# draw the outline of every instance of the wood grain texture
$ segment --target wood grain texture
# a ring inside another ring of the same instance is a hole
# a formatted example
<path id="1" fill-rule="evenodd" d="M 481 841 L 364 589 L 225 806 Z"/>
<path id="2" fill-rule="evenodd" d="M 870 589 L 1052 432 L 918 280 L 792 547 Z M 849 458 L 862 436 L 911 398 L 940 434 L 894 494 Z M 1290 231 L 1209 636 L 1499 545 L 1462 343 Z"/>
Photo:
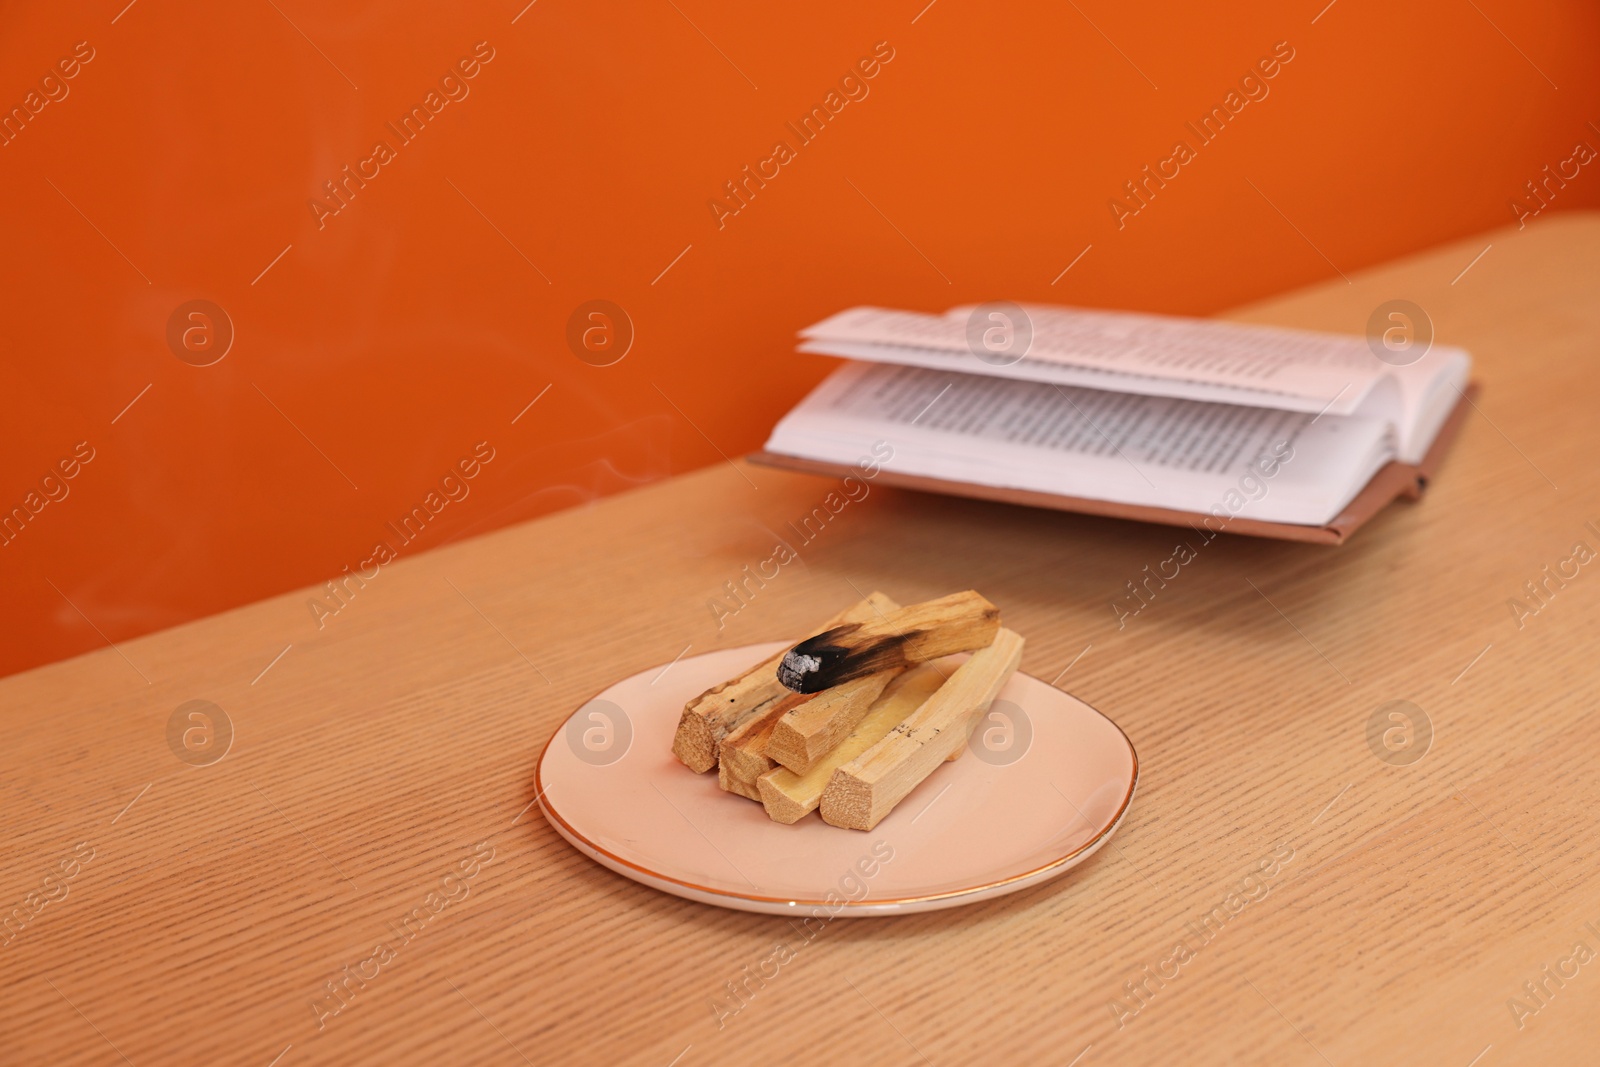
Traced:
<path id="1" fill-rule="evenodd" d="M 299 592 L 0 681 L 0 915 L 35 893 L 57 895 L 0 948 L 0 1046 L 14 1063 L 390 1064 L 394 1062 L 740 1064 L 754 1047 L 776 1062 L 936 1063 L 1451 1064 L 1591 1063 L 1600 1025 L 1600 961 L 1583 967 L 1518 1027 L 1507 1002 L 1600 925 L 1591 876 L 1600 854 L 1599 567 L 1584 566 L 1520 624 L 1507 603 L 1600 527 L 1600 217 L 1569 214 L 1471 240 L 1236 313 L 1239 320 L 1359 332 L 1380 302 L 1405 297 L 1427 308 L 1441 340 L 1471 349 L 1486 390 L 1424 502 L 1389 508 L 1341 548 L 1219 537 L 1118 628 L 1112 605 L 1130 580 L 1161 569 L 1180 534 L 1168 528 L 896 491 L 877 485 L 806 536 L 789 530 L 837 487 L 826 479 L 728 464 L 390 565 L 319 631 Z M 533 758 L 570 712 L 617 678 L 702 651 L 794 635 L 874 587 L 908 603 L 967 587 L 981 590 L 1028 641 L 1023 667 L 1107 712 L 1140 749 L 1142 787 L 1113 845 L 1056 882 L 964 909 L 888 920 L 834 922 L 806 935 L 785 921 L 692 904 L 636 885 L 582 858 L 530 810 Z M 175 708 L 197 698 L 224 708 L 236 732 L 227 757 L 207 768 L 180 763 L 165 738 Z M 1391 700 L 1413 701 L 1432 720 L 1432 750 L 1411 765 L 1381 761 L 1368 744 L 1372 715 Z M 783 531 L 801 555 L 739 604 L 709 607 L 742 568 L 772 556 L 772 531 Z M 711 1006 L 783 941 L 790 957 L 721 1024 Z M 485 842 L 493 860 L 447 880 Z M 420 909 L 427 921 L 407 939 L 392 930 Z M 333 1015 L 326 983 L 338 978 L 348 1001 Z M 403 942 L 385 963 L 368 962 L 384 939 Z"/>

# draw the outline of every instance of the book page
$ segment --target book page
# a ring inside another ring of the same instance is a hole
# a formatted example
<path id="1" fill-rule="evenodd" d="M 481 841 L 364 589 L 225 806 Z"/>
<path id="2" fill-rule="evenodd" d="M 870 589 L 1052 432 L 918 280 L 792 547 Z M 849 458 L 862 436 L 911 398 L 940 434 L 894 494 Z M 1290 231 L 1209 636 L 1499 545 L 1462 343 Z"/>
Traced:
<path id="1" fill-rule="evenodd" d="M 1316 412 L 1351 413 L 1360 405 L 1369 403 L 1376 384 L 1360 399 L 1348 391 L 1334 404 L 1320 403 L 1314 398 L 1302 398 L 1254 389 L 1129 374 L 1097 368 L 1037 360 L 1025 360 L 1010 366 L 994 366 L 982 362 L 972 352 L 833 340 L 803 341 L 797 349 L 802 352 L 836 356 L 872 362 L 901 364 L 937 370 L 1024 380 L 1142 395 L 1163 396 L 1240 405 Z"/>
<path id="2" fill-rule="evenodd" d="M 1199 512 L 1226 504 L 1229 515 L 1319 525 L 1333 518 L 1395 450 L 1395 433 L 1382 421 L 1109 392 L 889 365 L 853 364 L 840 369 L 779 423 L 767 445 L 770 451 L 852 464 L 882 439 L 895 449 L 890 469 L 937 478 Z"/>
<path id="3" fill-rule="evenodd" d="M 1044 380 L 1159 395 L 1171 395 L 1305 411 L 1351 414 L 1387 368 L 1374 357 L 1363 338 L 1215 321 L 1081 309 L 1032 306 L 1025 309 L 1027 325 L 1008 323 L 1031 334 L 1024 354 L 984 359 L 981 319 L 969 338 L 970 307 L 938 315 L 863 307 L 848 310 L 802 331 L 802 350 L 1014 378 Z M 1116 377 L 1101 384 L 1080 378 L 1060 381 L 1060 371 L 1068 368 Z"/>
<path id="4" fill-rule="evenodd" d="M 1272 409 L 1198 403 L 1093 390 L 1060 388 L 971 376 L 938 375 L 911 369 L 884 369 L 861 375 L 853 389 L 839 393 L 831 405 L 833 413 L 881 421 L 886 427 L 918 425 L 925 431 L 1026 446 L 1068 455 L 1104 457 L 1125 456 L 1133 465 L 1152 465 L 1179 471 L 1213 472 L 1232 468 L 1245 450 L 1259 450 L 1275 439 L 1287 439 L 1306 421 L 1301 414 Z"/>

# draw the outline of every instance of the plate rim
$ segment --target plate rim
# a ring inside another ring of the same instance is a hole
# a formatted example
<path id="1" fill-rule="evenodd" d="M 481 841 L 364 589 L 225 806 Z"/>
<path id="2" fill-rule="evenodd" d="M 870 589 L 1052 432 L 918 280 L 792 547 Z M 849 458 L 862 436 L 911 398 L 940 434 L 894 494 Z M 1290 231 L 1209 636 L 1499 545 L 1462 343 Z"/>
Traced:
<path id="1" fill-rule="evenodd" d="M 639 884 L 665 892 L 654 883 L 667 883 L 699 894 L 758 905 L 781 905 L 787 908 L 826 908 L 835 918 L 853 914 L 864 915 L 942 902 L 954 904 L 962 898 L 980 895 L 1001 895 L 1005 887 L 1024 888 L 1027 882 L 1047 880 L 1055 872 L 1074 866 L 1075 861 L 1098 849 L 1119 828 L 1130 807 L 1139 782 L 1140 764 L 1137 749 L 1120 725 L 1091 704 L 1024 671 L 1017 672 L 1084 705 L 1117 730 L 1127 748 L 1133 767 L 1126 793 L 1106 827 L 1065 855 L 1025 872 L 957 890 L 915 896 L 830 903 L 824 899 L 804 900 L 741 892 L 700 885 L 640 865 L 610 851 L 578 830 L 553 807 L 542 783 L 542 764 L 552 744 L 561 736 L 573 715 L 608 690 L 652 669 L 648 667 L 610 683 L 581 702 L 559 722 L 541 750 L 534 766 L 535 797 L 543 814 L 561 836 L 618 873 L 617 865 L 639 873 L 650 881 L 629 878 Z M 770 640 L 726 649 L 711 650 L 711 654 L 775 644 Z M 701 903 L 706 902 L 698 897 L 672 894 Z"/>

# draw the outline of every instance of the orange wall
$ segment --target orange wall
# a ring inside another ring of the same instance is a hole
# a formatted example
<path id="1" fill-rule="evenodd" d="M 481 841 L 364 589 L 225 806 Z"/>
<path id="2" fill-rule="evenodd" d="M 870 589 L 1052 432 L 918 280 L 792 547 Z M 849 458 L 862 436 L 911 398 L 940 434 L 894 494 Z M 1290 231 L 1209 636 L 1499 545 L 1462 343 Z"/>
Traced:
<path id="1" fill-rule="evenodd" d="M 494 454 L 404 553 L 569 506 L 749 450 L 828 365 L 791 354 L 795 329 L 854 302 L 926 308 L 999 298 L 1205 313 L 1513 220 L 1508 201 L 1581 139 L 1600 147 L 1600 17 L 1589 3 L 1433 2 L 1242 2 L 1226 15 L 1187 3 L 730 4 L 699 0 L 588 4 L 553 0 L 447 4 L 100 0 L 81 4 L 4 4 L 0 105 L 39 108 L 0 153 L 4 286 L 0 507 L 39 505 L 60 460 L 75 473 L 0 552 L 6 620 L 0 672 L 13 672 L 329 577 L 362 562 L 480 441 Z M 1140 213 L 1117 222 L 1107 202 L 1180 139 L 1281 41 L 1294 56 Z M 567 317 L 591 298 L 625 307 L 637 337 L 619 364 L 591 367 L 566 347 Z M 168 317 L 196 298 L 224 308 L 235 336 L 220 362 L 193 367 L 168 348 Z M 803 146 L 788 128 L 876 48 L 887 57 L 814 142 Z M 410 144 L 386 129 L 480 43 L 481 61 Z M 726 181 L 770 158 L 779 139 L 795 153 L 735 216 L 708 206 Z M 310 205 L 347 164 L 373 175 L 336 214 Z M 1587 168 L 1557 195 L 1553 208 L 1600 204 L 1600 179 Z M 81 41 L 94 56 L 65 80 L 41 82 Z M 367 165 L 380 138 L 394 158 Z"/>

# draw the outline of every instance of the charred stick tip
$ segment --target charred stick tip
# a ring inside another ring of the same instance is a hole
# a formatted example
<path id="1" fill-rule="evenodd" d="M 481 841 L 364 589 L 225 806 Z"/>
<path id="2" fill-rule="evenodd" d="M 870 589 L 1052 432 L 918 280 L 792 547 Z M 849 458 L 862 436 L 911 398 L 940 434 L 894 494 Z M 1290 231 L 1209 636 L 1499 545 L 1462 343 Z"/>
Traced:
<path id="1" fill-rule="evenodd" d="M 837 682 L 821 676 L 832 674 L 846 650 L 838 646 L 835 642 L 861 628 L 859 623 L 849 623 L 829 629 L 804 640 L 789 650 L 780 662 L 776 673 L 780 684 L 794 692 L 806 694 L 822 691 Z"/>
<path id="2" fill-rule="evenodd" d="M 820 670 L 822 663 L 818 657 L 790 651 L 781 661 L 777 670 L 778 680 L 784 687 L 798 693 L 805 693 L 809 691 L 806 687 L 807 676 L 813 676 Z"/>

